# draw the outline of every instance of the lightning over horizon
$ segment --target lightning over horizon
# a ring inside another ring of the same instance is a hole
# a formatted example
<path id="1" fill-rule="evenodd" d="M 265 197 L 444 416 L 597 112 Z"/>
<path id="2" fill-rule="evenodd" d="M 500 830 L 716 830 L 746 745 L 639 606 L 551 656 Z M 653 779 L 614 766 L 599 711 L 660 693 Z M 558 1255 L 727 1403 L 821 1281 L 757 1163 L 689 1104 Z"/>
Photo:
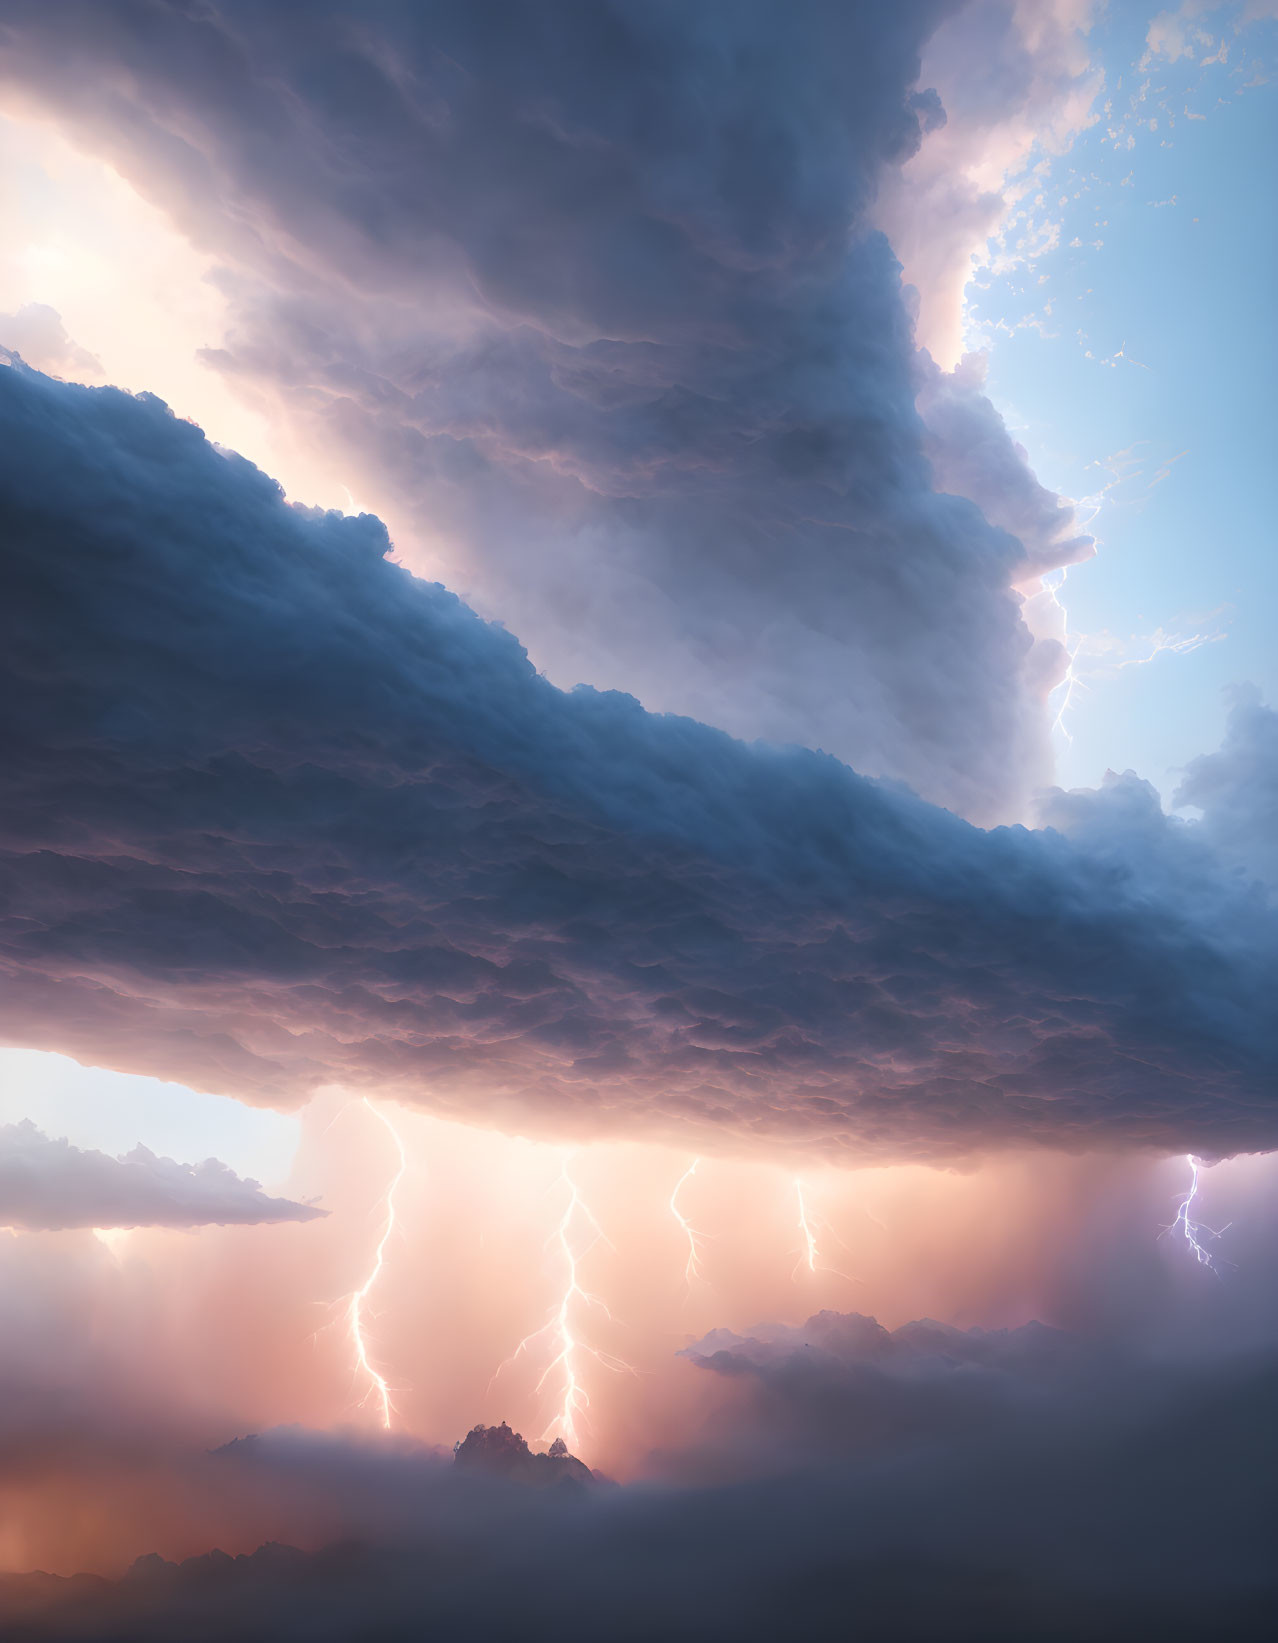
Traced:
<path id="1" fill-rule="evenodd" d="M 1191 1154 L 1185 1157 L 1191 1171 L 1191 1179 L 1188 1191 L 1180 1203 L 1174 1221 L 1162 1230 L 1159 1237 L 1178 1232 L 1185 1240 L 1197 1263 L 1220 1275 L 1214 1254 L 1201 1242 L 1202 1234 L 1216 1241 L 1230 1228 L 1231 1222 L 1216 1230 L 1192 1219 L 1191 1212 L 1200 1189 L 1200 1163 Z"/>
<path id="2" fill-rule="evenodd" d="M 792 1272 L 792 1278 L 805 1266 L 812 1275 L 822 1270 L 854 1284 L 860 1281 L 851 1275 L 821 1262 L 818 1235 L 824 1229 L 843 1247 L 847 1247 L 824 1218 L 809 1208 L 802 1179 L 797 1176 L 794 1180 L 798 1214 L 798 1226 L 802 1242 L 799 1255 Z"/>
<path id="3" fill-rule="evenodd" d="M 568 1196 L 562 1215 L 546 1244 L 556 1246 L 564 1262 L 565 1284 L 559 1299 L 545 1325 L 525 1337 L 493 1375 L 490 1385 L 537 1341 L 548 1338 L 552 1353 L 534 1386 L 540 1394 L 558 1371 L 562 1377 L 559 1409 L 540 1435 L 540 1442 L 559 1438 L 576 1454 L 581 1438 L 578 1417 L 584 1417 L 591 1400 L 580 1378 L 579 1355 L 587 1355 L 614 1373 L 635 1373 L 634 1368 L 623 1360 L 583 1340 L 575 1333 L 574 1314 L 576 1302 L 585 1308 L 597 1308 L 610 1323 L 614 1317 L 603 1299 L 584 1288 L 580 1278 L 580 1264 L 596 1246 L 610 1242 L 569 1171 L 570 1155 L 564 1155 L 555 1185 L 565 1186 Z M 574 1223 L 584 1221 L 590 1237 L 581 1248 L 574 1243 Z"/>
<path id="4" fill-rule="evenodd" d="M 818 1252 L 814 1227 L 809 1220 L 802 1181 L 796 1178 L 795 1186 L 798 1208 L 798 1219 L 800 1232 L 803 1239 L 803 1248 L 795 1269 L 804 1264 L 815 1274 L 817 1267 L 817 1256 Z"/>
<path id="5" fill-rule="evenodd" d="M 364 1307 L 383 1270 L 386 1248 L 396 1224 L 395 1193 L 407 1169 L 407 1157 L 401 1136 L 384 1112 L 365 1097 L 364 1104 L 382 1122 L 394 1141 L 400 1163 L 384 1194 L 385 1216 L 382 1231 L 375 1248 L 373 1263 L 363 1284 L 350 1295 L 347 1308 L 347 1320 L 354 1353 L 356 1373 L 362 1373 L 370 1383 L 359 1403 L 362 1408 L 374 1399 L 380 1406 L 381 1420 L 384 1430 L 391 1430 L 394 1411 L 388 1382 L 370 1359 L 364 1323 Z"/>
<path id="6" fill-rule="evenodd" d="M 700 1266 L 700 1254 L 702 1246 L 706 1240 L 706 1235 L 698 1231 L 683 1214 L 678 1206 L 679 1195 L 686 1183 L 694 1176 L 701 1161 L 700 1157 L 696 1157 L 676 1183 L 669 1200 L 669 1209 L 687 1242 L 688 1252 L 684 1270 L 685 1284 L 689 1289 L 695 1280 L 704 1281 Z"/>

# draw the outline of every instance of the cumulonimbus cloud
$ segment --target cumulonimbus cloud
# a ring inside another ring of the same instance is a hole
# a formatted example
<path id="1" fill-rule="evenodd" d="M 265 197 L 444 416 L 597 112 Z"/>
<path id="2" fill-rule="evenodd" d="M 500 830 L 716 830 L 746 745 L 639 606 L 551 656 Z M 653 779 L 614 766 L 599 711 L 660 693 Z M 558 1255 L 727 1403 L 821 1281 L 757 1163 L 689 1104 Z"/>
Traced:
<path id="1" fill-rule="evenodd" d="M 242 1177 L 213 1157 L 196 1164 L 182 1164 L 139 1145 L 121 1157 L 75 1147 L 64 1138 L 50 1138 L 29 1121 L 0 1126 L 0 1225 L 28 1231 L 86 1228 L 186 1227 L 312 1220 L 327 1213 L 317 1207 L 267 1195 L 256 1181 Z"/>
<path id="2" fill-rule="evenodd" d="M 920 75 L 920 51 L 948 7 L 807 0 L 783 7 L 653 0 L 385 3 L 350 10 L 316 0 L 300 33 L 291 8 L 261 1 L 151 7 L 141 28 L 129 0 L 49 9 L 17 0 L 0 47 L 0 77 L 115 165 L 219 261 L 231 322 L 206 359 L 391 521 L 401 558 L 462 589 L 479 612 L 505 621 L 555 682 L 615 687 L 741 735 L 815 746 L 982 822 L 1019 818 L 1050 767 L 1044 699 L 1067 665 L 1060 643 L 1029 633 L 1016 587 L 1091 550 L 1066 507 L 1037 487 L 999 418 L 967 376 L 929 394 L 930 428 L 916 411 L 919 363 L 896 257 L 873 223 L 875 195 L 944 112 Z M 974 13 L 971 58 L 998 71 L 972 75 L 968 103 L 1031 96 L 1019 71 L 1027 49 L 1005 6 Z"/>
<path id="3" fill-rule="evenodd" d="M 1056 801 L 1055 830 L 981 829 L 804 749 L 744 745 L 697 722 L 646 713 L 631 697 L 550 686 L 511 636 L 391 562 L 379 522 L 292 509 L 271 481 L 148 398 L 54 383 L 16 365 L 0 371 L 0 504 L 4 509 L 2 884 L 0 1028 L 8 1039 L 259 1099 L 300 1099 L 323 1082 L 381 1089 L 459 1116 L 558 1133 L 677 1133 L 704 1148 L 770 1142 L 852 1158 L 937 1158 L 1008 1143 L 1127 1144 L 1217 1153 L 1278 1142 L 1278 1029 L 1270 1006 L 1278 951 L 1274 909 L 1131 776 Z"/>

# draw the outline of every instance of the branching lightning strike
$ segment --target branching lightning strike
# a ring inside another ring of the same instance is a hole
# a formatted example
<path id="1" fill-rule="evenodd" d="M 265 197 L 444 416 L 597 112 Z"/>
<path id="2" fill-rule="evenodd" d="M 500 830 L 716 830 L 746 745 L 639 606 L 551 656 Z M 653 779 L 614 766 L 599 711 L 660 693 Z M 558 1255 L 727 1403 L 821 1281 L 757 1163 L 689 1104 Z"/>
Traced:
<path id="1" fill-rule="evenodd" d="M 821 1261 L 818 1237 L 821 1231 L 827 1231 L 846 1249 L 845 1245 L 825 1220 L 809 1209 L 802 1179 L 796 1178 L 794 1182 L 798 1211 L 798 1224 L 802 1242 L 800 1252 L 792 1273 L 794 1278 L 804 1266 L 812 1274 L 824 1271 L 853 1283 L 861 1281 L 844 1272 L 826 1265 Z"/>
<path id="2" fill-rule="evenodd" d="M 399 1163 L 385 1194 L 385 1220 L 375 1251 L 373 1263 L 363 1284 L 350 1296 L 347 1307 L 347 1319 L 354 1355 L 356 1372 L 368 1379 L 368 1388 L 360 1402 L 362 1407 L 372 1401 L 379 1405 L 383 1428 L 390 1431 L 394 1412 L 389 1384 L 369 1357 L 364 1318 L 365 1305 L 383 1270 L 386 1248 L 396 1224 L 395 1195 L 407 1167 L 407 1158 L 401 1137 L 387 1116 L 366 1098 L 363 1104 L 381 1120 L 393 1139 L 397 1150 Z"/>
<path id="3" fill-rule="evenodd" d="M 560 1408 L 541 1435 L 541 1441 L 559 1438 L 575 1453 L 580 1443 L 579 1417 L 584 1419 L 591 1401 L 580 1377 L 580 1356 L 588 1356 L 615 1373 L 635 1373 L 631 1365 L 579 1338 L 574 1332 L 574 1314 L 578 1307 L 599 1309 L 610 1322 L 613 1316 L 604 1301 L 583 1287 L 579 1274 L 581 1263 L 599 1243 L 610 1243 L 592 1210 L 588 1207 L 568 1169 L 569 1159 L 566 1155 L 555 1185 L 565 1186 L 568 1195 L 563 1213 L 547 1244 L 556 1246 L 564 1262 L 565 1284 L 559 1301 L 546 1324 L 523 1339 L 494 1375 L 493 1380 L 541 1340 L 548 1340 L 552 1354 L 535 1385 L 540 1394 L 557 1371 L 562 1376 Z M 574 1244 L 574 1223 L 584 1221 L 590 1235 L 582 1248 Z"/>
<path id="4" fill-rule="evenodd" d="M 1219 1239 L 1232 1223 L 1216 1230 L 1194 1221 L 1191 1212 L 1200 1187 L 1200 1164 L 1190 1154 L 1186 1159 L 1191 1171 L 1189 1190 L 1179 1205 L 1174 1221 L 1162 1230 L 1160 1237 L 1171 1233 L 1183 1236 L 1197 1263 L 1219 1273 L 1214 1255 L 1201 1241 L 1204 1235 L 1212 1240 Z"/>
<path id="5" fill-rule="evenodd" d="M 679 1196 L 686 1183 L 694 1176 L 701 1161 L 699 1157 L 694 1159 L 674 1187 L 669 1200 L 669 1210 L 687 1241 L 688 1253 L 684 1271 L 685 1283 L 690 1289 L 694 1281 L 703 1280 L 699 1256 L 707 1238 L 691 1224 L 678 1207 Z"/>

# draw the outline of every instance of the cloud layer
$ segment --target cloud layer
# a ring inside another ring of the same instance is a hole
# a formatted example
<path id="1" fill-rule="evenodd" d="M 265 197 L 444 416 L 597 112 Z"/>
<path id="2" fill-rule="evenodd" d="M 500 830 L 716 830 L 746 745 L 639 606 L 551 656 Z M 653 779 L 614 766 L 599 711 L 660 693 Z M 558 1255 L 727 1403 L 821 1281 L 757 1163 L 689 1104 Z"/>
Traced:
<path id="1" fill-rule="evenodd" d="M 298 1099 L 325 1081 L 384 1089 L 459 1116 L 564 1134 L 617 1129 L 680 1134 L 707 1148 L 770 1140 L 857 1158 L 935 1158 L 1012 1142 L 1143 1145 L 1213 1153 L 1275 1144 L 1274 910 L 1160 810 L 1154 792 L 1131 776 L 1055 802 L 1056 831 L 980 830 L 802 749 L 748 747 L 693 721 L 647 714 L 627 696 L 552 688 L 512 637 L 387 560 L 379 523 L 290 509 L 270 481 L 147 398 L 57 384 L 16 366 L 0 371 L 0 497 L 11 525 L 5 538 L 3 1031 L 9 1039 L 257 1098 Z"/>
<path id="2" fill-rule="evenodd" d="M 121 1157 L 74 1147 L 66 1140 L 47 1137 L 29 1121 L 0 1126 L 0 1225 L 27 1231 L 84 1228 L 186 1227 L 312 1220 L 326 1213 L 322 1209 L 266 1195 L 257 1182 L 242 1178 L 215 1158 L 193 1165 L 158 1156 L 140 1145 Z"/>

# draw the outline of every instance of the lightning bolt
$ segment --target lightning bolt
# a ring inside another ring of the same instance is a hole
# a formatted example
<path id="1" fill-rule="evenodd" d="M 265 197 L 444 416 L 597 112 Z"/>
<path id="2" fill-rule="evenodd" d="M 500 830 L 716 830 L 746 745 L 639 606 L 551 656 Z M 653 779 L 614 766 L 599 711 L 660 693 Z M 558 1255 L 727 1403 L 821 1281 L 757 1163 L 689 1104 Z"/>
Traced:
<path id="1" fill-rule="evenodd" d="M 1201 1238 L 1204 1234 L 1212 1240 L 1218 1239 L 1233 1223 L 1228 1223 L 1220 1229 L 1212 1229 L 1192 1219 L 1191 1212 L 1199 1191 L 1200 1179 L 1200 1165 L 1193 1155 L 1186 1157 L 1191 1173 L 1189 1190 L 1179 1205 L 1173 1223 L 1163 1229 L 1159 1236 L 1165 1236 L 1169 1233 L 1178 1233 L 1183 1237 L 1199 1265 L 1203 1265 L 1214 1271 L 1219 1272 L 1214 1256 L 1202 1243 Z"/>
<path id="2" fill-rule="evenodd" d="M 555 1186 L 563 1185 L 567 1194 L 564 1211 L 546 1246 L 555 1246 L 563 1261 L 565 1280 L 562 1293 L 546 1324 L 523 1339 L 494 1375 L 493 1380 L 540 1341 L 546 1340 L 551 1355 L 535 1386 L 539 1394 L 558 1373 L 561 1387 L 559 1409 L 541 1435 L 541 1442 L 560 1437 L 574 1453 L 580 1444 L 579 1417 L 584 1420 L 591 1401 L 580 1376 L 580 1357 L 590 1357 L 612 1372 L 635 1373 L 631 1365 L 577 1337 L 573 1320 L 578 1310 L 596 1308 L 611 1322 L 612 1314 L 602 1299 L 585 1289 L 580 1280 L 580 1265 L 599 1243 L 610 1243 L 592 1210 L 587 1206 L 569 1170 L 569 1156 L 565 1155 Z M 584 1222 L 588 1237 L 580 1246 L 573 1227 Z"/>
<path id="3" fill-rule="evenodd" d="M 1068 664 L 1064 676 L 1051 694 L 1058 704 L 1052 723 L 1052 731 L 1059 731 L 1067 744 L 1073 746 L 1073 737 L 1066 720 L 1077 694 L 1091 688 L 1080 670 L 1089 655 L 1089 635 L 1071 635 L 1068 611 L 1061 595 L 1066 583 L 1069 566 L 1042 578 L 1042 586 L 1061 618 L 1062 641 L 1066 646 Z M 1225 640 L 1226 632 L 1219 627 L 1186 635 L 1168 633 L 1160 625 L 1152 635 L 1143 636 L 1141 642 L 1149 646 L 1148 654 L 1112 661 L 1100 654 L 1085 671 L 1103 680 L 1129 668 L 1149 665 L 1162 655 L 1187 655 L 1206 645 Z M 1099 495 L 1096 501 L 1097 512 L 1106 491 L 1123 481 L 1117 476 Z"/>
<path id="4" fill-rule="evenodd" d="M 796 1177 L 794 1183 L 798 1213 L 798 1224 L 802 1242 L 800 1253 L 793 1270 L 792 1278 L 805 1266 L 811 1274 L 824 1271 L 843 1278 L 849 1282 L 860 1282 L 855 1278 L 839 1270 L 825 1265 L 821 1262 L 818 1235 L 822 1231 L 827 1232 L 846 1249 L 827 1221 L 809 1209 L 803 1181 Z"/>
<path id="5" fill-rule="evenodd" d="M 398 1167 L 384 1195 L 385 1217 L 381 1234 L 376 1246 L 372 1265 L 362 1285 L 351 1294 L 347 1306 L 347 1320 L 357 1373 L 366 1377 L 369 1386 L 360 1402 L 362 1407 L 372 1401 L 379 1406 L 383 1428 L 390 1431 L 394 1412 L 388 1383 L 369 1357 L 364 1318 L 366 1304 L 382 1273 L 387 1245 L 396 1225 L 395 1194 L 407 1167 L 407 1158 L 401 1137 L 385 1113 L 364 1097 L 364 1105 L 379 1118 L 394 1141 L 398 1156 Z"/>
<path id="6" fill-rule="evenodd" d="M 1186 636 L 1169 635 L 1160 627 L 1149 638 L 1150 654 L 1143 657 L 1129 658 L 1118 663 L 1116 671 L 1129 667 L 1147 665 L 1164 652 L 1179 655 L 1191 653 L 1206 644 L 1223 640 L 1226 636 L 1224 632 L 1198 633 Z"/>
<path id="7" fill-rule="evenodd" d="M 1075 692 L 1088 688 L 1075 669 L 1082 643 L 1081 639 L 1076 642 L 1074 650 L 1067 652 L 1068 662 L 1066 673 L 1059 687 L 1062 693 L 1059 707 L 1052 724 L 1052 729 L 1060 732 L 1069 746 L 1073 746 L 1073 736 L 1066 723 L 1066 716 L 1073 702 Z"/>
<path id="8" fill-rule="evenodd" d="M 794 1183 L 797 1197 L 799 1226 L 803 1241 L 803 1250 L 795 1267 L 795 1271 L 805 1263 L 813 1274 L 817 1271 L 818 1248 L 816 1238 L 815 1229 L 808 1216 L 803 1183 L 797 1178 Z"/>
<path id="9" fill-rule="evenodd" d="M 669 1210 L 687 1241 L 688 1251 L 684 1272 L 686 1284 L 690 1289 L 694 1281 L 702 1279 L 700 1264 L 700 1252 L 706 1237 L 693 1227 L 677 1206 L 679 1195 L 685 1185 L 695 1174 L 701 1159 L 695 1158 L 676 1184 L 669 1199 Z"/>
<path id="10" fill-rule="evenodd" d="M 1063 735 L 1068 744 L 1072 746 L 1073 738 L 1065 721 L 1076 691 L 1088 688 L 1075 669 L 1083 642 L 1082 636 L 1075 640 L 1072 650 L 1068 648 L 1069 628 L 1068 612 L 1060 595 L 1068 576 L 1068 566 L 1060 569 L 1054 582 L 1044 576 L 1042 584 L 1052 603 L 1060 613 L 1068 658 L 1067 670 L 1056 690 L 1061 692 L 1060 703 L 1051 727 Z"/>

